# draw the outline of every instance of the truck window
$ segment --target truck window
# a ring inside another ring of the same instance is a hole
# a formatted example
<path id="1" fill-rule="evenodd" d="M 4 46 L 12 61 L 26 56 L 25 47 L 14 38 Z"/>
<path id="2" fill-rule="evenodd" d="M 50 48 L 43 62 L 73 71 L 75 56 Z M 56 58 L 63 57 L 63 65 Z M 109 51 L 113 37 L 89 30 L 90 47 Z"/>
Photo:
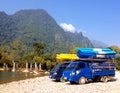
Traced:
<path id="1" fill-rule="evenodd" d="M 57 64 L 56 67 L 55 65 L 51 71 L 54 71 L 59 69 L 60 65 L 61 64 Z"/>
<path id="2" fill-rule="evenodd" d="M 80 63 L 76 66 L 76 70 L 81 68 L 85 68 L 85 64 L 84 63 Z"/>
<path id="3" fill-rule="evenodd" d="M 65 70 L 71 70 L 75 69 L 78 64 L 79 63 L 72 62 L 74 63 L 69 64 Z"/>
<path id="4" fill-rule="evenodd" d="M 61 64 L 60 68 L 58 69 L 63 70 L 67 67 L 67 66 L 69 63 L 64 63 L 66 64 Z"/>

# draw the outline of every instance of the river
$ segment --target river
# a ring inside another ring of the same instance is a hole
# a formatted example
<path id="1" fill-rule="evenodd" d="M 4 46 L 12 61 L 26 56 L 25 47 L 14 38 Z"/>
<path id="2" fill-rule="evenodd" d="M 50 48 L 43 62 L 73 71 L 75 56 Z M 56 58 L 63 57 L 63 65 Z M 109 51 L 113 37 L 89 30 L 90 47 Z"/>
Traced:
<path id="1" fill-rule="evenodd" d="M 27 73 L 19 71 L 14 72 L 10 71 L 1 71 L 0 69 L 0 84 L 7 83 L 9 82 L 21 80 L 31 78 L 42 76 L 46 75 L 44 74 L 36 74 L 38 75 L 31 73 Z"/>

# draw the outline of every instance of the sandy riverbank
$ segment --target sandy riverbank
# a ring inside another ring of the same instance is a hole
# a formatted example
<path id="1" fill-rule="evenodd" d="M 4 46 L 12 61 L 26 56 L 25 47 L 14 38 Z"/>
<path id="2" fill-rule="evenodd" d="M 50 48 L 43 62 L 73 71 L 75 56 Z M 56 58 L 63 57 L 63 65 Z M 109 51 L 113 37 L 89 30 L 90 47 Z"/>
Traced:
<path id="1" fill-rule="evenodd" d="M 72 85 L 68 82 L 63 83 L 59 82 L 57 82 L 50 80 L 48 76 L 40 77 L 24 80 L 19 81 L 15 82 L 13 82 L 5 84 L 1 84 L 0 87 L 0 93 L 120 93 L 120 72 L 116 72 L 116 77 L 115 77 L 110 81 L 106 83 L 98 82 L 94 82 L 94 83 L 92 82 L 87 84 L 81 85 L 76 84 Z"/>

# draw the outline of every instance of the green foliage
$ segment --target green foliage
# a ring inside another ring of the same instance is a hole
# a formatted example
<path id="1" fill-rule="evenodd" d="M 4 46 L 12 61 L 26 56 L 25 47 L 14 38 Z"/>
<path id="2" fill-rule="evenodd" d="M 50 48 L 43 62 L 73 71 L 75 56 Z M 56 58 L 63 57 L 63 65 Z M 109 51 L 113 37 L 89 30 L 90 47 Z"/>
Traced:
<path id="1" fill-rule="evenodd" d="M 10 44 L 10 50 L 8 51 L 9 55 L 9 59 L 12 60 L 16 60 L 16 61 L 20 59 L 25 52 L 26 50 L 26 46 L 19 40 L 13 40 Z"/>
<path id="2" fill-rule="evenodd" d="M 43 56 L 44 61 L 43 62 L 42 64 L 44 68 L 45 69 L 49 70 L 50 69 L 55 65 L 55 58 L 53 57 L 52 56 L 50 53 L 45 53 Z"/>
<path id="3" fill-rule="evenodd" d="M 41 62 L 42 60 L 43 59 L 39 56 L 34 56 L 34 59 L 32 59 L 36 62 Z"/>
<path id="4" fill-rule="evenodd" d="M 2 54 L 0 52 L 0 61 L 2 58 Z"/>
<path id="5" fill-rule="evenodd" d="M 2 53 L 2 58 L 0 59 L 0 63 L 6 63 L 11 65 L 11 62 L 8 58 L 9 55 L 6 53 Z"/>
<path id="6" fill-rule="evenodd" d="M 34 42 L 33 45 L 34 50 L 35 54 L 40 56 L 44 53 L 44 49 L 45 45 L 43 42 Z"/>
<path id="7" fill-rule="evenodd" d="M 110 46 L 109 48 L 117 52 L 120 52 L 120 48 L 116 45 L 112 45 L 114 46 Z"/>
<path id="8" fill-rule="evenodd" d="M 34 53 L 32 52 L 28 53 L 27 53 L 23 55 L 22 59 L 28 61 L 28 62 L 32 61 L 34 57 Z"/>
<path id="9" fill-rule="evenodd" d="M 115 58 L 116 69 L 119 70 L 120 70 L 120 56 L 117 56 L 116 60 Z M 112 45 L 114 46 L 110 46 L 109 48 L 117 52 L 118 53 L 120 53 L 120 48 L 116 45 Z"/>
<path id="10" fill-rule="evenodd" d="M 120 70 L 120 56 L 115 59 L 116 69 L 119 70 Z"/>
<path id="11" fill-rule="evenodd" d="M 5 63 L 3 62 L 7 63 L 10 63 L 11 65 L 11 61 L 9 59 L 9 53 L 10 47 L 8 46 L 0 46 L 0 52 L 2 53 L 0 53 L 2 57 L 1 56 L 0 63 Z"/>

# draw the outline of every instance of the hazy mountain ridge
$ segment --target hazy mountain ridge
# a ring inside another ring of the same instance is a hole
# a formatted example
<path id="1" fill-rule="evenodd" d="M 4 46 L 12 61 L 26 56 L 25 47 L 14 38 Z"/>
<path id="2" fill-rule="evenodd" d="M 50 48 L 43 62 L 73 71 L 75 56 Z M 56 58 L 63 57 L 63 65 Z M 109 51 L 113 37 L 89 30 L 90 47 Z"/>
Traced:
<path id="1" fill-rule="evenodd" d="M 91 41 L 94 46 L 94 47 L 105 48 L 103 47 L 108 47 L 108 45 L 101 41 L 95 40 L 91 40 Z"/>

